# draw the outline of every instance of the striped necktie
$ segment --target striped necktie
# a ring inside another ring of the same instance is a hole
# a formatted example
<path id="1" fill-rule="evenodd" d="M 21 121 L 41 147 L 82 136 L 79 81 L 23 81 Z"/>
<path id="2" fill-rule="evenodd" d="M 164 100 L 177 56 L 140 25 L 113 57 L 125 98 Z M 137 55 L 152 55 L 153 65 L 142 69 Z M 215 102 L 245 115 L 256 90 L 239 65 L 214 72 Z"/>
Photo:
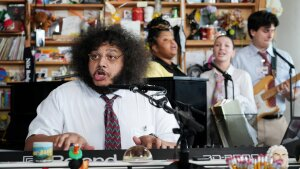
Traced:
<path id="1" fill-rule="evenodd" d="M 268 84 L 268 89 L 269 89 L 275 86 L 275 78 L 272 73 L 272 66 L 269 60 L 268 61 L 268 56 L 267 58 L 268 54 L 267 51 L 263 52 L 259 51 L 258 54 L 262 57 L 263 61 L 263 65 L 268 68 L 268 73 L 265 75 L 271 75 L 273 76 L 273 80 L 269 82 L 271 83 Z M 272 107 L 276 106 L 276 97 L 274 96 L 268 99 L 268 104 Z"/>
<path id="2" fill-rule="evenodd" d="M 216 104 L 217 102 L 222 100 L 223 99 L 224 99 L 223 93 L 223 89 L 224 77 L 222 75 L 215 73 L 215 77 L 216 81 L 215 87 L 213 92 L 212 105 Z"/>
<path id="3" fill-rule="evenodd" d="M 115 95 L 112 99 L 110 99 L 105 95 L 101 95 L 101 98 L 106 102 L 104 114 L 105 120 L 105 149 L 108 150 L 121 149 L 121 141 L 120 128 L 117 116 L 116 115 L 113 110 L 113 104 L 114 100 L 119 96 Z"/>

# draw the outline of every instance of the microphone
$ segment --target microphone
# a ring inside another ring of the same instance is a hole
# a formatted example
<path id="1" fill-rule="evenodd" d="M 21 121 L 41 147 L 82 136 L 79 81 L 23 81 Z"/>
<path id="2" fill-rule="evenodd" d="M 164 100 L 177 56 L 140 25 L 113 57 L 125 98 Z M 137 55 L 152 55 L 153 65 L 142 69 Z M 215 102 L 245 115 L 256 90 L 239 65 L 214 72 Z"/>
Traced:
<path id="1" fill-rule="evenodd" d="M 139 91 L 147 92 L 148 91 L 166 91 L 166 89 L 164 87 L 152 85 L 145 84 L 141 85 L 135 84 L 130 85 L 126 84 L 115 84 L 107 86 L 109 89 L 122 89 L 129 90 L 134 92 Z"/>
<path id="2" fill-rule="evenodd" d="M 223 76 L 225 79 L 232 81 L 231 75 L 230 75 L 226 72 L 225 72 L 222 70 L 216 65 L 215 64 L 214 62 L 209 63 L 212 65 L 210 66 L 212 66 L 218 70 Z"/>

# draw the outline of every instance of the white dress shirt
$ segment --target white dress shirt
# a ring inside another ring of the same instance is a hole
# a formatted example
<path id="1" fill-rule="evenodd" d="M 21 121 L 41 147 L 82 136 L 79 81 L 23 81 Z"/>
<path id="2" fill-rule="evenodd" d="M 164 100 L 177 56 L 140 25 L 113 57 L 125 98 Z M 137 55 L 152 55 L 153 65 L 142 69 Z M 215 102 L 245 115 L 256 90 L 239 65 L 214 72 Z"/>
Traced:
<path id="1" fill-rule="evenodd" d="M 99 97 L 101 95 L 93 90 L 80 80 L 65 83 L 54 90 L 48 96 L 37 108 L 37 117 L 30 123 L 28 137 L 34 134 L 55 135 L 70 132 L 74 132 L 79 134 L 85 138 L 90 145 L 95 147 L 95 149 L 104 149 L 104 140 L 105 136 L 104 117 L 105 101 Z M 113 109 L 118 118 L 121 132 L 121 141 L 122 149 L 126 149 L 135 145 L 133 141 L 133 136 L 138 136 L 146 135 L 153 133 L 163 140 L 176 142 L 179 136 L 172 133 L 172 128 L 178 128 L 177 120 L 176 122 L 174 115 L 166 113 L 163 109 L 157 108 L 149 104 L 149 100 L 140 94 L 125 90 L 119 90 L 111 94 L 106 95 L 111 98 L 115 95 L 121 96 L 114 100 Z"/>
<path id="2" fill-rule="evenodd" d="M 234 68 L 231 64 L 230 66 L 226 72 L 230 75 L 231 75 L 234 85 L 234 98 L 239 101 L 242 111 L 246 116 L 252 114 L 256 114 L 257 110 L 256 105 L 254 100 L 253 89 L 250 76 L 248 73 L 242 70 Z M 200 77 L 202 78 L 206 78 L 208 79 L 207 86 L 207 127 L 208 125 L 207 133 L 208 143 L 210 142 L 211 132 L 217 132 L 212 130 L 211 118 L 211 111 L 210 109 L 214 90 L 216 83 L 215 75 L 217 71 L 214 67 L 212 70 L 202 73 Z M 227 91 L 228 93 L 228 99 L 233 99 L 233 86 L 231 81 L 228 81 Z M 223 82 L 223 88 L 222 93 L 225 100 L 225 87 Z M 251 129 L 251 132 L 255 135 L 256 135 L 255 131 Z M 251 118 L 253 117 L 251 116 L 247 116 Z"/>

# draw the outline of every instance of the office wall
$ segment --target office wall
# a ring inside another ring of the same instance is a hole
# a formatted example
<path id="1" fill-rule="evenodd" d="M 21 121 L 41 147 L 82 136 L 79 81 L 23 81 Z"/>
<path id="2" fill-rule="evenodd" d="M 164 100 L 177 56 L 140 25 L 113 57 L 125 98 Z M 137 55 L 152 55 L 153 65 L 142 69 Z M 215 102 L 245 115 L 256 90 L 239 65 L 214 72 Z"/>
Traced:
<path id="1" fill-rule="evenodd" d="M 280 25 L 277 30 L 276 41 L 276 46 L 287 51 L 292 57 L 294 61 L 295 66 L 298 72 L 300 72 L 300 21 L 299 23 L 300 12 L 299 7 L 300 9 L 300 1 L 298 0 L 281 0 L 281 1 L 283 8 L 283 12 L 281 16 L 279 17 L 280 23 Z M 298 99 L 295 103 L 295 107 L 294 112 L 298 114 L 300 117 L 300 99 Z M 289 113 L 289 108 L 287 110 Z"/>

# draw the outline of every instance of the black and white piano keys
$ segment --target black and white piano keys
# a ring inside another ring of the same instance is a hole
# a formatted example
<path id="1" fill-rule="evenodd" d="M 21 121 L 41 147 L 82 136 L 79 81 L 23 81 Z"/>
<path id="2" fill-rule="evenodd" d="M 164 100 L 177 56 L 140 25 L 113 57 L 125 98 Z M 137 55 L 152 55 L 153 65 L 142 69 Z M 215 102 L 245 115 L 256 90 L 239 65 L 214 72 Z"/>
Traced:
<path id="1" fill-rule="evenodd" d="M 125 150 L 112 151 L 106 150 L 84 151 L 83 152 L 84 157 L 89 159 L 89 168 L 110 169 L 114 168 L 119 169 L 131 169 L 135 168 L 144 169 L 150 169 L 163 168 L 169 165 L 175 161 L 173 159 L 179 158 L 175 150 L 167 149 L 160 150 L 152 149 L 151 152 L 154 159 L 150 161 L 132 162 L 126 162 L 122 161 L 123 155 Z M 248 147 L 243 147 L 241 148 L 204 148 L 190 149 L 190 160 L 189 162 L 195 166 L 195 169 L 200 168 L 228 168 L 225 159 L 229 157 L 238 156 L 242 155 L 247 156 L 251 158 L 255 158 L 260 154 L 265 154 L 268 148 Z M 6 152 L 0 152 L 0 168 L 59 168 L 68 168 L 68 155 L 67 151 L 54 151 L 54 161 L 49 163 L 33 163 L 32 152 L 17 151 L 15 152 L 10 151 Z M 289 158 L 289 169 L 300 169 L 300 163 L 297 163 L 295 158 Z M 208 161 L 196 161 L 192 160 L 192 157 L 205 157 Z"/>

